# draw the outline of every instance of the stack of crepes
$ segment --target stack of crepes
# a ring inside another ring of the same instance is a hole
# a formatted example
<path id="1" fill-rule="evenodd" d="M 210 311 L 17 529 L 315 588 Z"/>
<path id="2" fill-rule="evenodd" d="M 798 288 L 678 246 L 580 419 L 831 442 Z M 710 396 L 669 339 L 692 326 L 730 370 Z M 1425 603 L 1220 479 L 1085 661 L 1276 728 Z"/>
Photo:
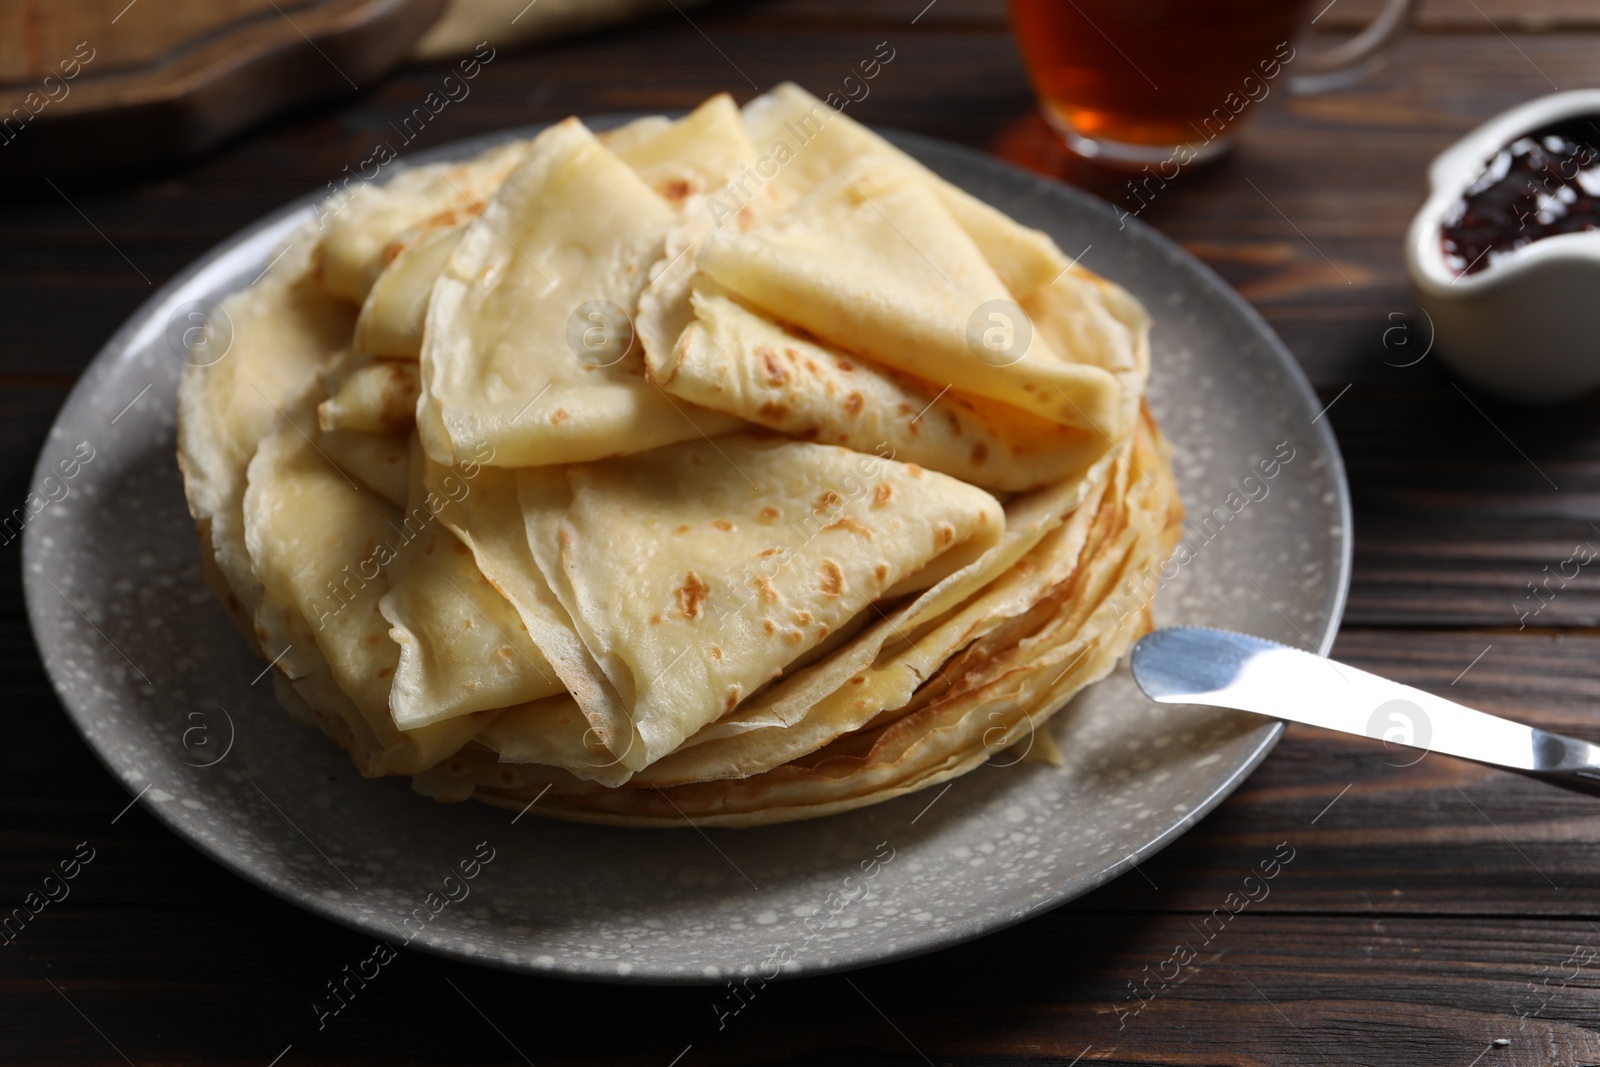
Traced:
<path id="1" fill-rule="evenodd" d="M 1129 294 L 1067 260 L 1055 243 L 946 182 L 872 132 L 790 84 L 739 107 L 720 95 L 678 121 L 649 117 L 596 135 L 574 118 L 461 163 L 417 166 L 329 199 L 258 284 L 225 300 L 180 383 L 179 455 L 208 578 L 271 671 L 281 703 L 344 747 L 364 775 L 411 775 L 417 791 L 589 821 L 639 825 L 772 823 L 847 810 L 940 783 L 1007 749 L 1060 758 L 1039 726 L 1078 690 L 1104 676 L 1149 624 L 1150 576 L 1173 544 L 1181 517 L 1165 447 L 1141 399 L 1148 370 L 1147 315 Z"/>

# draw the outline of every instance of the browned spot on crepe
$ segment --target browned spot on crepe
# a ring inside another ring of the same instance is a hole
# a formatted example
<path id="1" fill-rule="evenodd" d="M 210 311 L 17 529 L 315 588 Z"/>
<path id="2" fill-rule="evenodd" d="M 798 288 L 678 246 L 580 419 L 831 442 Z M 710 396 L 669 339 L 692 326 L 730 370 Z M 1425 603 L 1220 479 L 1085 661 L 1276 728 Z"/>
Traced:
<path id="1" fill-rule="evenodd" d="M 769 385 L 780 386 L 787 382 L 789 375 L 777 358 L 773 351 L 765 346 L 757 345 L 754 350 Z"/>
<path id="2" fill-rule="evenodd" d="M 676 590 L 680 613 L 688 619 L 699 618 L 701 606 L 709 596 L 709 586 L 692 570 L 687 573 L 684 584 Z"/>
<path id="3" fill-rule="evenodd" d="M 836 562 L 826 559 L 819 565 L 820 583 L 819 588 L 824 596 L 830 598 L 836 598 L 842 593 L 844 584 L 842 570 Z"/>

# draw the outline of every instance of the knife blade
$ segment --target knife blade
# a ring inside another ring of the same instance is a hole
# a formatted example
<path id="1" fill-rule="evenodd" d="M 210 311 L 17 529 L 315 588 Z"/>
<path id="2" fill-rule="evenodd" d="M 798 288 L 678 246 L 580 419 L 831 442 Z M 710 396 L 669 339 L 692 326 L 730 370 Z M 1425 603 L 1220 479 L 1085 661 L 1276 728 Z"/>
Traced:
<path id="1" fill-rule="evenodd" d="M 1178 627 L 1153 632 L 1136 643 L 1131 655 L 1131 669 L 1138 686 L 1154 701 L 1170 704 L 1194 704 L 1230 708 L 1455 757 L 1524 773 L 1576 789 L 1600 794 L 1600 746 L 1494 716 L 1318 655 L 1256 637 L 1212 628 Z"/>

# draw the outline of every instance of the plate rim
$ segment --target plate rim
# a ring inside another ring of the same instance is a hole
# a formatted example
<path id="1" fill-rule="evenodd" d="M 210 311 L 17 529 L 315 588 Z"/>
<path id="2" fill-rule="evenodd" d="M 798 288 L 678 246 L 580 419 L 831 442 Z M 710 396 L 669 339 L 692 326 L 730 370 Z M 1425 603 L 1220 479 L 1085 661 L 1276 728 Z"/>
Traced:
<path id="1" fill-rule="evenodd" d="M 1256 770 L 1284 735 L 1285 723 L 1277 719 L 1257 727 L 1259 739 L 1180 820 L 1137 849 L 1089 877 L 1069 895 L 1058 895 L 896 941 L 891 949 L 859 957 L 845 953 L 780 974 L 777 980 L 817 977 L 898 962 L 989 936 L 1065 905 L 1112 882 L 1192 830 Z M 1319 398 L 1296 357 L 1262 315 L 1206 264 L 1150 225 L 1084 190 L 973 147 L 922 134 L 876 125 L 870 127 L 917 157 L 944 155 L 1024 181 L 1041 197 L 1065 197 L 1078 207 L 1127 228 L 1180 264 L 1253 329 L 1282 369 L 1307 412 L 1316 410 Z M 117 365 L 138 355 L 140 335 L 161 327 L 163 309 L 194 281 L 242 247 L 299 215 L 310 214 L 328 195 L 319 188 L 294 199 L 213 244 L 142 302 L 101 346 L 69 392 L 46 433 L 30 482 L 37 485 L 49 470 L 49 447 L 68 411 L 82 405 Z M 334 902 L 296 892 L 225 853 L 215 851 L 141 791 L 133 800 L 176 837 L 228 872 L 292 906 L 361 934 L 386 939 L 378 921 L 340 911 Z M 45 641 L 38 562 L 42 526 L 30 523 L 23 532 L 20 560 L 28 624 L 53 692 L 76 732 L 110 776 L 132 796 L 130 784 L 88 732 L 87 715 L 64 692 L 53 643 Z M 565 960 L 548 967 L 465 952 L 448 943 L 422 937 L 405 946 L 441 958 L 529 976 L 608 985 L 663 986 L 714 986 L 722 982 L 697 973 L 642 972 L 627 975 L 575 968 Z M 1345 462 L 1330 425 L 1311 422 L 1312 434 L 1327 460 L 1339 523 L 1337 573 L 1326 626 L 1318 641 L 1318 655 L 1327 656 L 1336 640 L 1348 600 L 1353 562 L 1352 503 Z M 457 159 L 508 140 L 532 137 L 555 121 L 503 128 L 399 156 L 378 185 L 415 165 Z M 590 129 L 606 129 L 645 115 L 682 115 L 682 110 L 607 113 L 580 117 Z"/>

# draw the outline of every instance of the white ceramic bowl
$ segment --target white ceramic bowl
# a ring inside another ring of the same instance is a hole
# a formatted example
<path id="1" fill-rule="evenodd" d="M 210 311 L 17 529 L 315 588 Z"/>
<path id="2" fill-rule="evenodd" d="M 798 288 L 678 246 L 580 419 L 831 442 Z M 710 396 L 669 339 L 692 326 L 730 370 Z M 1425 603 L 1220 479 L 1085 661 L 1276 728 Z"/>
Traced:
<path id="1" fill-rule="evenodd" d="M 1587 114 L 1600 116 L 1600 89 L 1556 93 L 1527 102 L 1486 122 L 1437 157 L 1430 168 L 1430 196 L 1414 219 L 1407 238 L 1406 259 L 1418 303 L 1433 324 L 1436 353 L 1462 380 L 1515 403 L 1550 404 L 1572 399 L 1600 385 L 1600 231 L 1558 235 L 1534 241 L 1479 273 L 1458 276 L 1445 264 L 1440 239 L 1441 222 L 1466 187 L 1478 177 L 1495 153 L 1518 137 L 1555 122 Z"/>

